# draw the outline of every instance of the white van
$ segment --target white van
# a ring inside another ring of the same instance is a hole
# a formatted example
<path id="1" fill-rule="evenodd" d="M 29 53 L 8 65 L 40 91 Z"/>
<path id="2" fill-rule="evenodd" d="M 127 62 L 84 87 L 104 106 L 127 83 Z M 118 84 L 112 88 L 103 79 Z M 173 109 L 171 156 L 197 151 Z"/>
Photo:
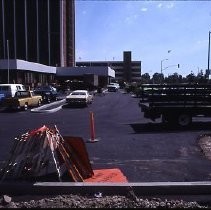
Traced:
<path id="1" fill-rule="evenodd" d="M 17 91 L 26 90 L 25 86 L 22 84 L 0 84 L 0 102 L 3 98 L 10 97 L 14 97 L 14 96 L 16 92 Z"/>

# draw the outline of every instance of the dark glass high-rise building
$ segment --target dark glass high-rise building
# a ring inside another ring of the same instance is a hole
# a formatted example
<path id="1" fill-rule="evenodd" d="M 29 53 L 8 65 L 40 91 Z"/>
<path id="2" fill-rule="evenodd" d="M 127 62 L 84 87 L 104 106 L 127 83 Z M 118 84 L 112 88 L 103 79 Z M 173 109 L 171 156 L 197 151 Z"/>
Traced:
<path id="1" fill-rule="evenodd" d="M 74 0 L 0 0 L 0 59 L 7 59 L 8 53 L 10 59 L 19 59 L 43 64 L 51 66 L 60 66 L 69 67 L 75 66 L 75 4 Z"/>

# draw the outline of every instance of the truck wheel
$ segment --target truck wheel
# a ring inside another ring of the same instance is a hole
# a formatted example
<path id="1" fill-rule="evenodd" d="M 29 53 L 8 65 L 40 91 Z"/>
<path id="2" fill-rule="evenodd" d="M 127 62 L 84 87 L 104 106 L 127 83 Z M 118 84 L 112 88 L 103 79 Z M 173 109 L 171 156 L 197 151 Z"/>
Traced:
<path id="1" fill-rule="evenodd" d="M 28 104 L 26 102 L 23 108 L 24 108 L 24 111 L 27 111 L 28 109 Z"/>
<path id="2" fill-rule="evenodd" d="M 178 119 L 177 117 L 177 122 L 179 126 L 183 127 L 187 127 L 188 126 L 192 123 L 192 119 L 191 115 L 183 113 L 184 114 L 179 114 Z"/>
<path id="3" fill-rule="evenodd" d="M 47 98 L 47 103 L 50 103 L 51 101 L 50 97 Z"/>

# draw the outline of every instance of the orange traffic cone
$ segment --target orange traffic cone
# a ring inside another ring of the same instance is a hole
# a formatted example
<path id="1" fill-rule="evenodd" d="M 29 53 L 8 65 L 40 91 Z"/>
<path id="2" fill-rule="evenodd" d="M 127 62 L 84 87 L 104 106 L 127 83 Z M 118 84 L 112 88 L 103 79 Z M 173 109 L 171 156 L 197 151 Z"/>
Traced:
<path id="1" fill-rule="evenodd" d="M 92 112 L 90 112 L 90 139 L 87 141 L 91 143 L 97 142 L 100 140 L 95 137 L 95 132 L 94 117 L 94 113 Z"/>

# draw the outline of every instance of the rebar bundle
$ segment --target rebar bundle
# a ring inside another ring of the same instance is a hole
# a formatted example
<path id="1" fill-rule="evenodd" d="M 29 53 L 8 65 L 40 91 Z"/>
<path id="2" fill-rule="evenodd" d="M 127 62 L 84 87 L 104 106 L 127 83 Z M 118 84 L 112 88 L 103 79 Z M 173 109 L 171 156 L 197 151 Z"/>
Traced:
<path id="1" fill-rule="evenodd" d="M 86 178 L 92 177 L 93 173 L 84 144 L 82 139 L 78 137 L 67 137 L 67 142 L 62 136 L 56 126 L 50 128 L 45 125 L 37 129 L 25 133 L 14 139 L 14 142 L 10 152 L 10 156 L 8 160 L 4 165 L 0 172 L 0 178 L 1 182 L 7 179 L 13 180 L 22 179 L 26 179 L 34 177 L 39 177 L 47 175 L 51 173 L 56 173 L 59 181 L 62 181 L 62 176 L 66 173 L 69 175 L 70 181 L 75 181 L 82 182 Z"/>

